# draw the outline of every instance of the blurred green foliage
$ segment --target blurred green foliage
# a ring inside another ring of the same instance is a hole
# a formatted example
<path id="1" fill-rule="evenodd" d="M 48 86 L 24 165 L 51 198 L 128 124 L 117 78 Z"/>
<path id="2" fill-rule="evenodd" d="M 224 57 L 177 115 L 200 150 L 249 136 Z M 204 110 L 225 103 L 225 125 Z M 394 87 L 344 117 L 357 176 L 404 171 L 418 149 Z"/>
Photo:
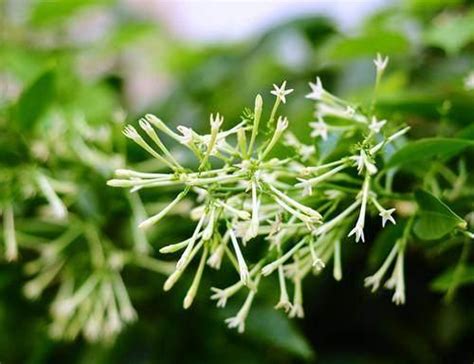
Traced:
<path id="1" fill-rule="evenodd" d="M 410 246 L 407 260 L 408 302 L 402 309 L 391 305 L 384 292 L 374 297 L 361 287 L 367 264 L 377 266 L 403 229 L 398 225 L 380 234 L 374 225 L 370 236 L 373 246 L 348 244 L 346 256 L 348 271 L 338 285 L 324 276 L 305 287 L 307 317 L 301 322 L 291 322 L 270 308 L 274 297 L 272 288 L 264 286 L 256 309 L 249 315 L 248 330 L 243 336 L 228 331 L 207 295 L 201 295 L 191 311 L 182 311 L 180 298 L 184 292 L 162 293 L 163 275 L 126 267 L 123 275 L 140 320 L 125 329 L 114 344 L 89 344 L 80 338 L 68 344 L 48 337 L 48 305 L 54 293 L 48 291 L 36 302 L 25 299 L 21 288 L 27 280 L 23 264 L 34 259 L 34 253 L 25 252 L 17 263 L 0 263 L 0 362 L 5 363 L 42 363 L 59 362 L 92 363 L 268 363 L 310 362 L 333 363 L 453 363 L 472 362 L 474 355 L 473 263 L 467 242 L 460 238 L 429 240 L 451 234 L 460 213 L 472 225 L 474 205 L 473 174 L 473 134 L 474 94 L 464 89 L 463 79 L 474 66 L 474 11 L 468 1 L 412 0 L 374 14 L 356 31 L 344 33 L 328 18 L 308 17 L 281 24 L 240 44 L 195 45 L 174 38 L 162 25 L 145 19 L 110 0 L 81 0 L 16 2 L 3 0 L 0 13 L 2 40 L 0 47 L 0 196 L 2 203 L 15 195 L 18 230 L 48 240 L 65 227 L 44 222 L 37 214 L 44 202 L 40 196 L 31 193 L 31 170 L 44 170 L 54 179 L 72 181 L 76 187 L 64 200 L 77 218 L 97 226 L 102 236 L 123 250 L 132 246 L 132 209 L 121 193 L 104 185 L 122 156 L 151 170 L 157 166 L 147 163 L 142 150 L 126 144 L 120 132 L 125 119 L 131 122 L 144 112 L 155 112 L 171 126 L 183 123 L 203 129 L 209 113 L 217 110 L 236 123 L 243 107 L 250 104 L 255 94 L 286 78 L 295 90 L 287 111 L 294 118 L 294 133 L 308 142 L 303 125 L 311 119 L 311 108 L 303 99 L 307 81 L 319 74 L 328 88 L 358 102 L 370 100 L 373 81 L 372 59 L 378 51 L 391 57 L 391 66 L 379 89 L 378 112 L 412 127 L 411 138 L 433 138 L 409 144 L 388 158 L 392 166 L 404 164 L 394 183 L 403 192 L 412 192 L 414 179 L 441 172 L 448 182 L 464 162 L 467 173 L 464 190 L 447 192 L 446 181 L 437 186 L 420 186 L 437 194 L 418 193 L 419 206 L 436 204 L 439 215 L 426 217 L 418 226 L 418 236 L 430 238 Z M 154 249 L 186 235 L 186 223 L 179 215 L 150 233 L 149 240 Z M 102 35 L 81 41 L 72 30 L 94 12 L 106 13 L 110 24 Z M 145 101 L 133 82 L 141 70 L 156 80 L 156 92 Z M 146 201 L 163 200 L 163 196 L 152 193 Z M 451 226 L 441 226 L 439 216 L 444 223 L 448 214 Z M 210 280 L 204 279 L 202 290 L 210 289 Z M 446 161 L 449 171 L 439 167 L 439 160 Z M 47 149 L 43 151 L 37 141 L 46 141 Z M 157 211 L 161 206 L 146 205 L 147 209 Z M 449 305 L 444 302 L 440 293 L 447 294 Z M 102 129 L 107 137 L 99 138 Z"/>

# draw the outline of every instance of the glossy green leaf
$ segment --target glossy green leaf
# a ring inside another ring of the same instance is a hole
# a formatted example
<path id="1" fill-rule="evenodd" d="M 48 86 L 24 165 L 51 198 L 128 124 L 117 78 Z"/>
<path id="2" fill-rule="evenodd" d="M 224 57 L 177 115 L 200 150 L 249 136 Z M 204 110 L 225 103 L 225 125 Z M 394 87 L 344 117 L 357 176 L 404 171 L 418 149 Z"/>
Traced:
<path id="1" fill-rule="evenodd" d="M 17 103 L 16 112 L 17 121 L 22 130 L 30 130 L 51 104 L 55 95 L 55 75 L 53 71 L 48 70 L 41 75 L 27 88 L 22 93 Z"/>
<path id="2" fill-rule="evenodd" d="M 447 206 L 447 205 L 429 192 L 422 190 L 417 190 L 415 193 L 415 197 L 419 207 L 419 215 L 414 225 L 414 232 L 420 239 L 427 240 L 431 240 L 438 239 L 453 231 L 456 228 L 465 228 L 468 224 Z"/>
<path id="3" fill-rule="evenodd" d="M 393 155 L 387 163 L 387 167 L 393 167 L 399 165 L 430 159 L 436 157 L 440 158 L 447 157 L 451 157 L 461 152 L 468 147 L 474 146 L 474 141 L 465 139 L 439 138 L 426 138 L 409 143 L 405 145 L 395 153 Z"/>
<path id="4" fill-rule="evenodd" d="M 437 277 L 431 282 L 430 286 L 433 291 L 440 292 L 444 292 L 449 290 L 452 284 L 454 278 L 454 274 L 458 275 L 456 278 L 457 286 L 460 286 L 470 284 L 474 284 L 474 267 L 472 266 L 470 267 L 462 267 L 456 271 L 456 267 L 450 268 Z"/>

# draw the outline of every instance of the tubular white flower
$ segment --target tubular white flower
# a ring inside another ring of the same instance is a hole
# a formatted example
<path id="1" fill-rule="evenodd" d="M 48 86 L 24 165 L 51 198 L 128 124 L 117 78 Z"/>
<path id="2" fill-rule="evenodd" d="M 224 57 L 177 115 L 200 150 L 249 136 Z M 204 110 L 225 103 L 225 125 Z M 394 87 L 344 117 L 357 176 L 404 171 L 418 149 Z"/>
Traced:
<path id="1" fill-rule="evenodd" d="M 14 213 L 12 204 L 7 204 L 3 210 L 4 224 L 4 239 L 6 248 L 5 253 L 6 259 L 9 261 L 15 261 L 18 257 L 18 247 L 16 237 L 14 219 Z"/>
<path id="2" fill-rule="evenodd" d="M 150 217 L 144 221 L 139 224 L 139 228 L 145 229 L 155 224 L 160 220 L 177 204 L 186 196 L 188 190 L 186 190 L 177 195 L 177 196 L 170 204 L 154 216 Z"/>
<path id="3" fill-rule="evenodd" d="M 303 300 L 302 289 L 302 281 L 301 277 L 297 276 L 294 279 L 294 298 L 293 302 L 292 307 L 289 313 L 289 317 L 292 318 L 296 317 L 299 318 L 304 318 Z"/>
<path id="4" fill-rule="evenodd" d="M 321 100 L 324 92 L 324 89 L 321 81 L 319 77 L 316 78 L 316 83 L 309 82 L 309 85 L 311 89 L 311 92 L 305 96 L 306 98 L 318 101 Z"/>
<path id="5" fill-rule="evenodd" d="M 364 170 L 364 169 L 370 174 L 374 174 L 377 172 L 377 168 L 374 163 L 371 162 L 368 157 L 366 153 L 362 148 L 359 155 L 351 157 L 356 163 L 358 174 L 362 174 Z"/>
<path id="6" fill-rule="evenodd" d="M 279 301 L 274 308 L 277 309 L 283 309 L 287 314 L 292 307 L 292 306 L 291 302 L 290 302 L 286 286 L 286 283 L 283 268 L 281 265 L 278 268 L 278 273 L 280 289 L 280 296 Z"/>
<path id="7" fill-rule="evenodd" d="M 204 248 L 204 250 L 201 256 L 200 262 L 191 286 L 188 291 L 183 302 L 183 306 L 185 310 L 191 306 L 197 292 L 201 279 L 208 252 L 208 248 Z"/>
<path id="8" fill-rule="evenodd" d="M 203 224 L 206 217 L 206 214 L 204 213 L 199 220 L 197 225 L 191 238 L 186 248 L 176 265 L 176 269 L 178 270 L 182 270 L 188 263 L 191 257 L 191 253 L 194 247 L 194 245 L 196 241 L 201 230 Z M 204 239 L 201 240 L 204 241 Z"/>
<path id="9" fill-rule="evenodd" d="M 279 101 L 280 100 L 284 105 L 286 102 L 286 95 L 288 95 L 293 92 L 293 89 L 286 89 L 285 90 L 287 81 L 284 81 L 281 86 L 277 86 L 276 84 L 273 85 L 274 89 L 274 90 L 271 91 L 271 94 L 275 95 Z"/>
<path id="10" fill-rule="evenodd" d="M 174 169 L 175 167 L 174 165 L 155 151 L 139 134 L 133 126 L 129 125 L 127 125 L 123 131 L 123 134 L 127 137 L 132 140 L 140 146 L 150 154 L 158 160 L 168 166 L 169 168 Z"/>
<path id="11" fill-rule="evenodd" d="M 266 184 L 274 194 L 278 196 L 279 198 L 295 208 L 300 210 L 301 211 L 305 214 L 318 220 L 322 219 L 322 215 L 320 213 L 313 209 L 298 202 L 282 192 L 275 187 L 269 183 L 267 184 Z"/>
<path id="12" fill-rule="evenodd" d="M 340 281 L 342 278 L 342 273 L 341 252 L 341 240 L 337 239 L 334 244 L 334 261 L 333 272 L 333 276 L 335 280 Z"/>
<path id="13" fill-rule="evenodd" d="M 380 285 L 381 281 L 386 273 L 389 267 L 397 254 L 398 248 L 398 244 L 394 244 L 392 249 L 382 265 L 376 273 L 364 279 L 364 287 L 371 287 L 371 291 L 374 292 L 377 290 Z"/>
<path id="14" fill-rule="evenodd" d="M 153 141 L 158 147 L 165 155 L 172 164 L 179 168 L 182 168 L 166 147 L 162 142 L 155 131 L 153 129 L 149 121 L 145 118 L 141 118 L 139 121 L 140 126 Z"/>
<path id="15" fill-rule="evenodd" d="M 354 228 L 348 235 L 349 237 L 355 234 L 357 243 L 360 239 L 363 242 L 365 242 L 363 229 L 365 224 L 365 217 L 369 190 L 370 178 L 368 174 L 365 178 L 362 190 L 361 207 L 358 219 Z"/>
<path id="16" fill-rule="evenodd" d="M 300 182 L 294 185 L 298 188 L 300 187 L 313 186 L 333 176 L 341 171 L 346 168 L 347 168 L 347 165 L 342 164 L 344 165 L 339 165 L 327 172 L 321 175 L 307 180 L 299 178 L 298 179 Z"/>
<path id="17" fill-rule="evenodd" d="M 252 215 L 251 220 L 244 238 L 244 242 L 248 241 L 257 236 L 260 222 L 259 221 L 259 215 L 260 201 L 257 196 L 257 183 L 253 178 L 251 182 L 252 205 Z"/>
<path id="18" fill-rule="evenodd" d="M 310 134 L 311 137 L 315 138 L 319 136 L 325 141 L 328 137 L 328 127 L 326 123 L 324 122 L 323 118 L 319 117 L 317 121 L 308 123 L 312 130 Z"/>
<path id="19" fill-rule="evenodd" d="M 373 116 L 370 124 L 369 125 L 369 129 L 375 133 L 378 134 L 387 121 L 385 120 L 380 120 L 379 122 L 375 116 Z"/>
<path id="20" fill-rule="evenodd" d="M 376 67 L 377 73 L 382 73 L 385 69 L 387 66 L 389 59 L 389 57 L 388 56 L 384 57 L 382 57 L 380 53 L 379 54 L 378 52 L 376 57 L 373 61 Z"/>
<path id="21" fill-rule="evenodd" d="M 230 226 L 229 228 L 229 235 L 237 258 L 239 269 L 240 278 L 241 282 L 245 285 L 248 285 L 249 279 L 249 273 L 247 265 L 244 259 L 238 243 L 237 239 L 233 230 Z"/>
<path id="22" fill-rule="evenodd" d="M 323 260 L 317 255 L 314 246 L 314 241 L 312 237 L 311 237 L 309 242 L 310 252 L 312 260 L 312 266 L 318 271 L 319 271 L 325 268 L 325 264 Z"/>
<path id="23" fill-rule="evenodd" d="M 203 229 L 202 239 L 206 241 L 211 239 L 212 235 L 213 235 L 216 221 L 216 207 L 212 205 L 209 209 L 210 211 L 208 215 L 208 223 L 204 230 Z"/>
<path id="24" fill-rule="evenodd" d="M 254 290 L 250 290 L 246 299 L 243 305 L 239 311 L 236 316 L 229 318 L 225 320 L 229 328 L 237 328 L 239 333 L 243 333 L 245 330 L 245 322 L 249 313 L 254 297 L 256 293 Z"/>
<path id="25" fill-rule="evenodd" d="M 215 293 L 211 297 L 212 300 L 217 300 L 217 307 L 225 307 L 228 298 L 229 298 L 236 294 L 239 290 L 243 288 L 244 286 L 243 282 L 240 280 L 232 285 L 224 289 L 221 289 L 213 287 L 210 289 Z M 261 267 L 261 262 L 259 262 L 251 269 L 250 276 L 257 274 Z"/>
<path id="26" fill-rule="evenodd" d="M 66 207 L 62 201 L 58 196 L 54 190 L 46 176 L 42 174 L 38 173 L 36 177 L 38 184 L 43 194 L 48 201 L 52 209 L 53 215 L 58 219 L 62 219 L 66 218 L 68 213 Z"/>
<path id="27" fill-rule="evenodd" d="M 395 265 L 393 277 L 394 277 L 395 287 L 395 292 L 393 296 L 392 300 L 396 305 L 405 304 L 405 292 L 404 269 L 404 249 L 399 245 L 397 259 Z"/>

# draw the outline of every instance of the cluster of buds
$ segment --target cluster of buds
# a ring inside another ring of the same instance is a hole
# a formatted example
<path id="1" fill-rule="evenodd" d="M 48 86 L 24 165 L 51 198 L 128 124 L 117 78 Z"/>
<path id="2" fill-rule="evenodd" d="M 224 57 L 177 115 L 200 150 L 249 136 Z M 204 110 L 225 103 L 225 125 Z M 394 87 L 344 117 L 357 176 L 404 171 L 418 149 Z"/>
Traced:
<path id="1" fill-rule="evenodd" d="M 143 134 L 129 124 L 123 133 L 169 169 L 169 173 L 150 173 L 120 169 L 116 171 L 116 178 L 108 181 L 109 186 L 129 188 L 134 192 L 147 188 L 165 187 L 178 189 L 176 196 L 164 209 L 140 222 L 140 228 L 148 228 L 164 218 L 181 200 L 192 197 L 196 204 L 189 217 L 196 222 L 192 235 L 183 241 L 162 247 L 160 253 L 180 253 L 173 272 L 164 283 L 164 290 L 170 290 L 196 259 L 197 268 L 183 303 L 184 308 L 190 307 L 196 295 L 205 268 L 220 269 L 224 260 L 229 261 L 239 278 L 237 282 L 226 288 L 212 288 L 211 299 L 216 300 L 218 307 L 224 307 L 228 299 L 241 290 L 247 290 L 247 297 L 236 315 L 226 320 L 228 326 L 242 332 L 261 280 L 276 271 L 280 287 L 280 296 L 276 307 L 285 310 L 290 317 L 304 317 L 302 280 L 310 273 L 319 273 L 333 260 L 333 274 L 336 281 L 342 279 L 341 246 L 345 239 L 354 235 L 356 242 L 364 240 L 364 229 L 367 212 L 371 205 L 378 210 L 384 226 L 388 220 L 394 224 L 393 209 L 384 209 L 372 187 L 378 168 L 375 161 L 386 145 L 406 133 L 409 128 L 404 128 L 387 135 L 382 131 L 386 123 L 326 91 L 319 77 L 315 83 L 310 83 L 311 93 L 306 97 L 315 101 L 315 121 L 310 123 L 314 145 L 303 144 L 288 130 L 289 122 L 287 117 L 279 114 L 279 107 L 293 90 L 286 88 L 286 81 L 271 92 L 276 98 L 266 123 L 262 123 L 263 99 L 259 94 L 255 99 L 254 108 L 241 123 L 227 130 L 223 129 L 224 119 L 220 114 L 210 116 L 210 134 L 200 134 L 188 127 L 178 125 L 176 133 L 156 116 L 148 114 L 138 122 Z M 344 154 L 332 159 L 331 153 L 318 155 L 317 148 L 332 134 L 344 143 L 347 136 L 359 136 L 357 141 L 343 148 Z M 185 165 L 171 154 L 162 139 L 172 139 L 187 148 L 196 158 L 195 167 Z M 245 246 L 254 241 L 268 245 L 263 255 L 256 258 L 247 256 Z M 281 158 L 283 145 L 294 150 L 291 157 Z M 398 282 L 403 273 L 403 258 L 393 280 Z M 387 61 L 377 64 L 378 81 Z M 333 119 L 344 120 L 343 125 L 332 126 Z M 291 299 L 287 283 L 293 283 Z M 395 301 L 402 303 L 401 292 Z M 349 226 L 356 219 L 355 226 Z"/>

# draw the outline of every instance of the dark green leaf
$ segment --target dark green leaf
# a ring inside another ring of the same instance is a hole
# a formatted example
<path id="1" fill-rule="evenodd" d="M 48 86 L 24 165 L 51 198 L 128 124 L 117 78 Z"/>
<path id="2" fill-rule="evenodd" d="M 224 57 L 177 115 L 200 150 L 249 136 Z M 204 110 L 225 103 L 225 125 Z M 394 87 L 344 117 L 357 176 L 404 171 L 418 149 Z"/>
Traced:
<path id="1" fill-rule="evenodd" d="M 464 220 L 451 210 L 446 204 L 430 193 L 423 190 L 417 190 L 415 193 L 415 197 L 419 207 L 419 215 L 414 226 L 414 232 L 420 239 L 427 240 L 431 240 L 438 239 L 451 232 L 456 228 L 465 228 L 467 224 Z"/>
<path id="2" fill-rule="evenodd" d="M 392 156 L 387 164 L 387 167 L 392 167 L 408 163 L 416 162 L 436 157 L 440 158 L 447 157 L 451 157 L 458 153 L 459 153 L 469 146 L 474 146 L 474 141 L 462 139 L 444 138 L 426 138 L 409 143 L 405 145 Z"/>
<path id="3" fill-rule="evenodd" d="M 307 360 L 314 357 L 314 353 L 311 347 L 304 337 L 288 319 L 278 311 L 271 308 L 261 308 L 257 307 L 252 310 L 251 315 L 247 321 L 246 333 L 259 341 L 298 356 Z"/>

